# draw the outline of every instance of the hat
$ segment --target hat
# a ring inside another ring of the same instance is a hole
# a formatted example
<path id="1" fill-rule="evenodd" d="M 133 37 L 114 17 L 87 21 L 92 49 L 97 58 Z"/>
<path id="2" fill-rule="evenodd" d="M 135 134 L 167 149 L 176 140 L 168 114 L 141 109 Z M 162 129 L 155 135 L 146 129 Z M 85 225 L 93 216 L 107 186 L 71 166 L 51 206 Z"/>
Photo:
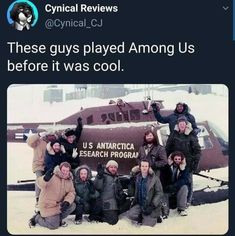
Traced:
<path id="1" fill-rule="evenodd" d="M 69 129 L 65 130 L 65 135 L 66 137 L 70 136 L 75 135 L 75 131 L 72 129 Z"/>
<path id="2" fill-rule="evenodd" d="M 186 117 L 184 116 L 180 116 L 177 121 L 177 123 L 182 122 L 180 121 L 185 121 L 187 124 L 188 121 Z"/>
<path id="3" fill-rule="evenodd" d="M 47 137 L 48 136 L 51 135 L 55 135 L 55 130 L 51 128 L 49 128 L 46 132 Z"/>
<path id="4" fill-rule="evenodd" d="M 110 166 L 114 166 L 118 168 L 118 163 L 117 162 L 113 160 L 109 160 L 106 165 L 106 169 L 107 168 Z"/>
<path id="5" fill-rule="evenodd" d="M 182 102 L 178 102 L 176 105 L 176 106 L 180 105 L 184 105 L 186 103 Z"/>
<path id="6" fill-rule="evenodd" d="M 57 143 L 61 145 L 61 142 L 57 139 L 58 140 L 54 140 L 50 142 L 50 146 L 53 147 L 54 144 Z"/>

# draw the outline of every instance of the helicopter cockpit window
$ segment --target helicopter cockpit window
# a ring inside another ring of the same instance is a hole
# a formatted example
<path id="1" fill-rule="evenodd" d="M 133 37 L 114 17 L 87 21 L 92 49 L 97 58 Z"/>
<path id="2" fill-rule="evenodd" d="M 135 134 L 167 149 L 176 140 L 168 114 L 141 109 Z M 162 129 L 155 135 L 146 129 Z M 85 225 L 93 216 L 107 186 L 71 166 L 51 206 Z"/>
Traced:
<path id="1" fill-rule="evenodd" d="M 129 118 L 128 111 L 123 111 L 122 113 L 125 121 L 129 121 Z"/>
<path id="2" fill-rule="evenodd" d="M 129 118 L 128 111 L 119 111 L 121 112 L 116 112 L 117 121 L 129 121 Z"/>
<path id="3" fill-rule="evenodd" d="M 108 116 L 110 120 L 115 121 L 115 117 L 114 113 L 108 113 Z"/>
<path id="4" fill-rule="evenodd" d="M 122 121 L 123 120 L 122 113 L 123 112 L 116 112 L 117 121 Z"/>
<path id="5" fill-rule="evenodd" d="M 134 109 L 136 110 L 130 110 L 130 119 L 133 120 L 140 120 L 140 110 L 138 109 Z"/>
<path id="6" fill-rule="evenodd" d="M 87 117 L 87 123 L 88 125 L 93 123 L 93 115 L 91 115 Z"/>
<path id="7" fill-rule="evenodd" d="M 107 114 L 102 114 L 101 117 L 102 122 L 106 122 L 105 121 L 107 118 Z"/>
<path id="8" fill-rule="evenodd" d="M 201 125 L 197 127 L 200 128 L 201 131 L 200 132 L 198 135 L 198 140 L 202 150 L 205 149 L 209 149 L 213 148 L 213 145 L 210 138 L 209 133 L 206 128 L 205 126 Z"/>

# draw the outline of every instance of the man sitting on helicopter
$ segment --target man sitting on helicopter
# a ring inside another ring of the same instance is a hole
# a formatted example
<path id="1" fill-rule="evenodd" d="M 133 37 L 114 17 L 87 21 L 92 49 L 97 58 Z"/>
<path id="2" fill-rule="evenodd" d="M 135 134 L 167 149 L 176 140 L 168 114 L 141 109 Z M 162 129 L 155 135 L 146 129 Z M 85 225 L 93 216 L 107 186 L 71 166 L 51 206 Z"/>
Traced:
<path id="1" fill-rule="evenodd" d="M 154 102 L 151 105 L 153 109 L 154 115 L 157 121 L 163 124 L 169 123 L 170 133 L 172 133 L 173 132 L 178 119 L 181 116 L 185 116 L 187 119 L 192 125 L 193 131 L 196 136 L 200 131 L 196 124 L 195 117 L 191 114 L 189 112 L 189 108 L 187 104 L 182 102 L 178 102 L 174 111 L 175 112 L 167 116 L 162 116 L 160 113 L 160 106 L 158 103 Z"/>

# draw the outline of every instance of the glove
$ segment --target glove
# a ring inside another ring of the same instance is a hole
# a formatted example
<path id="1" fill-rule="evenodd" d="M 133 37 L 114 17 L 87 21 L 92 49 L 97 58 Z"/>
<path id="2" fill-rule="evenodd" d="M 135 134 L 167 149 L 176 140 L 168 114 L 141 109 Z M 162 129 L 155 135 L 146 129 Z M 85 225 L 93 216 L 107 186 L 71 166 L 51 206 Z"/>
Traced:
<path id="1" fill-rule="evenodd" d="M 77 148 L 73 148 L 72 157 L 73 158 L 75 159 L 78 155 Z"/>
<path id="2" fill-rule="evenodd" d="M 148 207 L 144 207 L 142 211 L 144 215 L 150 215 L 154 209 L 152 206 L 146 206 Z"/>
<path id="3" fill-rule="evenodd" d="M 51 169 L 47 171 L 43 178 L 44 180 L 44 181 L 48 182 L 52 177 L 54 175 L 53 170 L 54 169 Z"/>
<path id="4" fill-rule="evenodd" d="M 195 128 L 194 130 L 193 128 L 192 135 L 193 133 L 196 137 L 201 131 L 201 129 L 199 128 Z"/>
<path id="5" fill-rule="evenodd" d="M 158 103 L 154 102 L 151 104 L 153 110 L 160 111 L 160 105 Z"/>
<path id="6" fill-rule="evenodd" d="M 177 188 L 173 185 L 168 185 L 167 187 L 166 185 L 165 191 L 168 193 L 172 193 L 177 192 Z"/>
<path id="7" fill-rule="evenodd" d="M 60 206 L 61 207 L 60 211 L 61 209 L 61 212 L 65 212 L 68 208 L 70 205 L 70 203 L 66 201 L 63 201 Z"/>
<path id="8" fill-rule="evenodd" d="M 61 151 L 64 155 L 66 152 L 66 151 L 63 145 L 61 145 Z"/>
<path id="9" fill-rule="evenodd" d="M 93 183 L 90 179 L 88 182 L 88 187 L 90 194 L 94 194 L 95 192 L 95 188 Z"/>
<path id="10" fill-rule="evenodd" d="M 44 137 L 48 134 L 47 133 L 45 130 L 44 132 L 40 132 L 39 135 L 42 139 Z"/>
<path id="11" fill-rule="evenodd" d="M 78 126 L 82 126 L 82 118 L 80 117 L 78 117 L 77 122 Z"/>
<path id="12" fill-rule="evenodd" d="M 104 168 L 102 164 L 103 163 L 98 163 L 97 170 L 97 174 L 100 178 L 103 177 L 104 173 Z"/>

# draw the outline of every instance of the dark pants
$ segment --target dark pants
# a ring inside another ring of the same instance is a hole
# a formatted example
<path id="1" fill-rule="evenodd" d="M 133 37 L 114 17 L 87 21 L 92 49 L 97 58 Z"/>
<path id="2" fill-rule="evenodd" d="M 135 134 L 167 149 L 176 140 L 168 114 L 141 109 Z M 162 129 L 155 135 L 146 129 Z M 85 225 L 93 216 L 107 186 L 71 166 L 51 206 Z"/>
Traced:
<path id="1" fill-rule="evenodd" d="M 188 192 L 187 201 L 190 205 L 191 204 L 193 196 L 193 174 L 191 171 L 190 176 L 190 185 L 188 189 Z"/>
<path id="2" fill-rule="evenodd" d="M 89 214 L 89 218 L 92 222 L 93 220 L 97 221 L 101 221 L 101 218 L 102 206 L 99 200 L 93 200 L 89 202 L 87 202 L 84 204 L 77 204 L 76 207 L 75 213 L 76 215 L 75 220 L 77 220 L 82 219 L 82 215 L 85 214 Z"/>
<path id="3" fill-rule="evenodd" d="M 106 222 L 111 225 L 115 225 L 118 221 L 118 211 L 116 210 L 104 210 L 103 213 L 103 218 L 102 218 L 104 222 Z"/>
<path id="4" fill-rule="evenodd" d="M 127 217 L 132 220 L 137 222 L 139 218 L 139 217 L 141 213 L 142 219 L 142 224 L 145 225 L 153 227 L 157 222 L 157 217 L 153 217 L 152 214 L 148 215 L 146 215 L 142 214 L 141 208 L 140 205 L 137 204 L 133 206 L 127 213 Z M 160 214 L 159 215 L 160 217 Z"/>
<path id="5" fill-rule="evenodd" d="M 100 215 L 101 220 L 99 221 L 106 222 L 109 224 L 114 225 L 118 222 L 119 218 L 119 215 L 122 214 L 130 209 L 131 202 L 130 199 L 126 199 L 120 204 L 118 204 L 118 210 L 103 210 Z M 102 202 L 101 201 L 99 205 L 99 202 L 98 205 L 102 206 Z"/>
<path id="6" fill-rule="evenodd" d="M 75 207 L 76 209 L 76 204 L 74 203 L 72 203 L 67 210 L 60 214 L 59 214 L 52 216 L 47 217 L 43 217 L 39 214 L 36 216 L 35 221 L 35 222 L 44 227 L 46 227 L 50 229 L 57 229 L 60 225 L 61 221 L 74 211 Z"/>
<path id="7" fill-rule="evenodd" d="M 177 206 L 178 210 L 185 210 L 187 201 L 188 191 L 188 187 L 187 185 L 183 185 L 179 190 L 178 192 L 174 194 L 170 194 L 166 193 L 164 195 L 164 203 L 166 204 L 166 208 L 165 211 L 168 211 L 169 208 L 174 209 L 175 209 Z"/>

